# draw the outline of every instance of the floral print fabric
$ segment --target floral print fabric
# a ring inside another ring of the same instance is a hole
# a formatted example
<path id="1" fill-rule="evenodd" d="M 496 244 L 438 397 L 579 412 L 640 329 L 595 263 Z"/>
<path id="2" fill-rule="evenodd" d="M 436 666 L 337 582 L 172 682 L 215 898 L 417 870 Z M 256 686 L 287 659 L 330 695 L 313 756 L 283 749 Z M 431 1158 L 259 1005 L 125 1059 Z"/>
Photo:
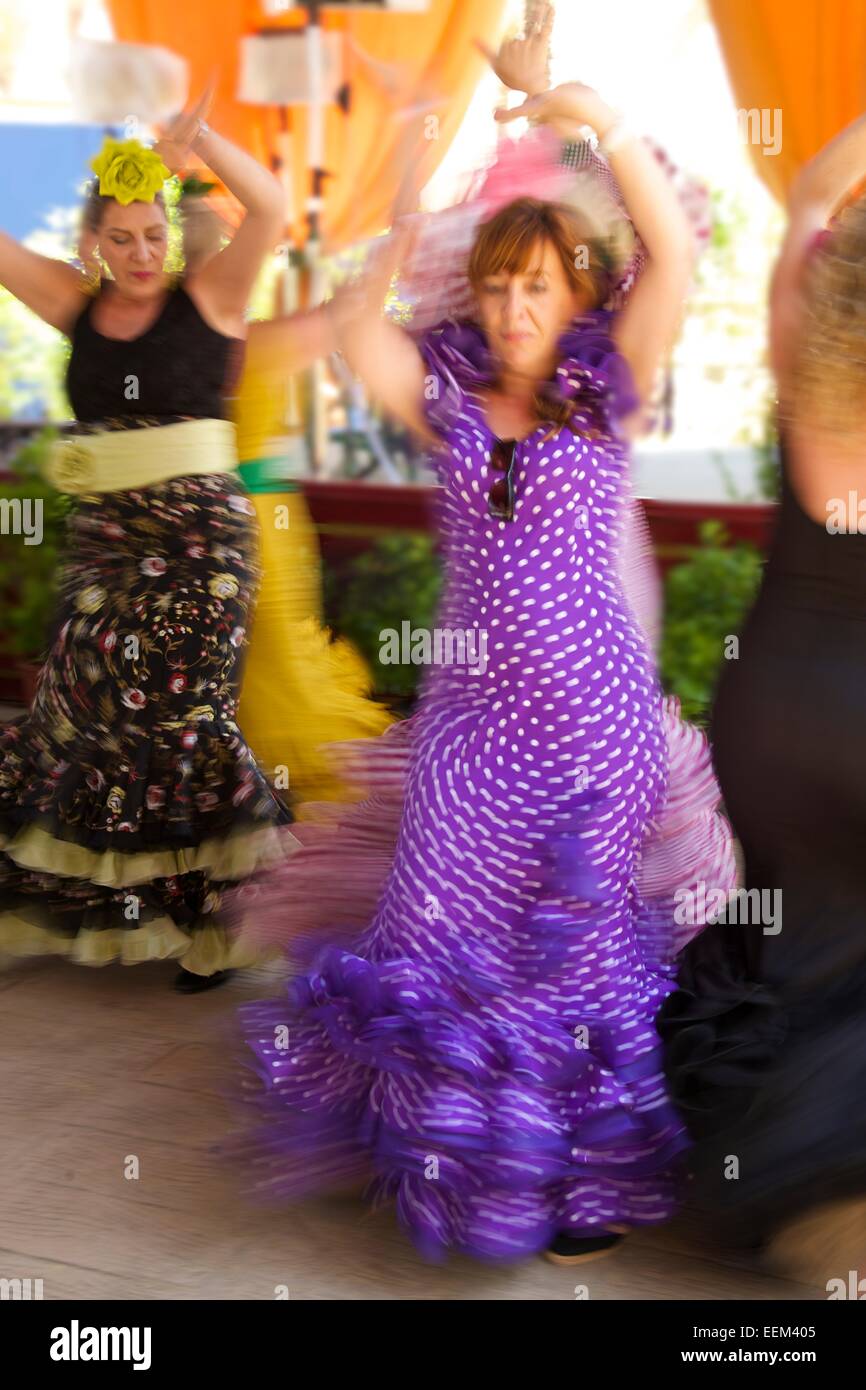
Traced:
<path id="1" fill-rule="evenodd" d="M 236 721 L 242 656 L 259 577 L 255 510 L 236 474 L 181 477 L 151 488 L 82 498 L 69 518 L 67 556 L 58 577 L 60 601 L 49 653 L 31 712 L 0 732 L 0 944 L 18 948 L 32 926 L 68 940 L 83 932 L 110 932 L 112 946 L 87 953 L 101 959 L 131 953 L 116 946 L 118 935 L 147 930 L 132 955 L 183 955 L 197 928 L 216 926 L 223 884 L 242 877 L 260 862 L 279 857 L 277 827 L 292 820 L 253 759 Z"/>

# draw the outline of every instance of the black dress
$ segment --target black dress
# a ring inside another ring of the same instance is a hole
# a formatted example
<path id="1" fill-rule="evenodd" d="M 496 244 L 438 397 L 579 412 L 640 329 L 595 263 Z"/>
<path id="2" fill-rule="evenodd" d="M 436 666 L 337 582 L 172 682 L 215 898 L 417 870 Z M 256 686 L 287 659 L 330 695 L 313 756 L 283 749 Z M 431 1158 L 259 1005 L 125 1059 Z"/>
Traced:
<path id="1" fill-rule="evenodd" d="M 758 600 L 742 635 L 739 659 L 726 662 L 711 723 L 714 759 L 727 808 L 745 855 L 745 888 L 764 891 L 761 911 L 754 897 L 745 923 L 718 921 L 694 939 L 682 954 L 677 991 L 666 1001 L 658 1025 L 666 1044 L 666 1073 L 696 1142 L 693 1158 L 696 1202 L 744 1238 L 764 1239 L 787 1218 L 813 1205 L 866 1192 L 866 534 L 834 534 L 803 511 L 794 495 L 783 451 L 783 489 L 774 540 Z"/>
<path id="2" fill-rule="evenodd" d="M 237 473 L 187 475 L 145 488 L 76 498 L 67 526 L 66 551 L 58 577 L 59 605 L 33 708 L 0 731 L 0 951 L 23 955 L 58 952 L 87 965 L 171 957 L 202 976 L 245 960 L 221 925 L 220 907 L 224 889 L 286 852 L 280 828 L 292 818 L 257 766 L 236 723 L 242 653 L 259 577 L 256 514 Z M 148 431 L 185 419 L 225 418 L 225 398 L 242 365 L 243 343 L 212 330 L 179 282 L 152 327 L 133 341 L 108 339 L 93 327 L 89 300 L 74 326 L 67 382 L 80 433 L 99 427 Z"/>

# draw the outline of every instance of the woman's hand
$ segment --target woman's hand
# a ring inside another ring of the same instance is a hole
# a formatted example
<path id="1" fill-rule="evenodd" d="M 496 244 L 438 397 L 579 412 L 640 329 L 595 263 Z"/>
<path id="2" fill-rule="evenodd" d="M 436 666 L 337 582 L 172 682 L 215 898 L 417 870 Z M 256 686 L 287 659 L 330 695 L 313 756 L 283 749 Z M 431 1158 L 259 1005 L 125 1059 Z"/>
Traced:
<path id="1" fill-rule="evenodd" d="M 188 111 L 182 112 L 172 120 L 161 137 L 153 148 L 173 174 L 188 167 L 194 144 L 202 124 L 206 119 L 212 105 L 215 92 L 215 75 L 212 75 L 205 89 L 193 107 Z"/>
<path id="2" fill-rule="evenodd" d="M 530 31 L 521 37 L 501 42 L 498 53 L 483 41 L 476 38 L 475 45 L 489 61 L 493 70 L 502 83 L 510 89 L 534 95 L 544 92 L 548 85 L 547 69 L 551 34 L 554 20 L 553 5 L 547 3 Z"/>
<path id="3" fill-rule="evenodd" d="M 494 117 L 503 124 L 524 117 L 533 118 L 549 125 L 560 133 L 573 138 L 580 128 L 586 126 L 592 127 L 601 141 L 617 119 L 617 114 L 590 86 L 571 81 L 530 97 L 519 106 L 512 108 L 499 108 Z"/>

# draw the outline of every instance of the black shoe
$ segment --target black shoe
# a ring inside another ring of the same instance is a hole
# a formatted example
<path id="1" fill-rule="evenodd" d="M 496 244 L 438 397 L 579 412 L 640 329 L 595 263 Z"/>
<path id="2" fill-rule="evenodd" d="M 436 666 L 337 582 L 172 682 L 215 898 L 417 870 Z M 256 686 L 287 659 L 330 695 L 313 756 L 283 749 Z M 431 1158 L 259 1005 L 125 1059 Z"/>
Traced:
<path id="1" fill-rule="evenodd" d="M 573 1238 L 560 1232 L 543 1255 L 548 1261 L 563 1265 L 577 1264 L 600 1258 L 616 1249 L 623 1242 L 624 1234 L 601 1232 L 596 1236 Z"/>
<path id="2" fill-rule="evenodd" d="M 174 982 L 174 988 L 178 993 L 191 994 L 205 991 L 219 986 L 227 981 L 235 973 L 232 969 L 221 970 L 207 976 L 200 975 L 189 971 L 181 966 Z"/>

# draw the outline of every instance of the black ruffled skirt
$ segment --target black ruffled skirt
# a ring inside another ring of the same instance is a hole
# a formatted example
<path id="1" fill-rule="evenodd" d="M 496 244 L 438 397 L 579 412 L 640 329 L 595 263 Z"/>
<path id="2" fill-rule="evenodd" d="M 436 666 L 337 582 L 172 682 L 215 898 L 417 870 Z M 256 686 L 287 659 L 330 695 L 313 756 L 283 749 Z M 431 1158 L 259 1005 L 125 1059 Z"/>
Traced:
<path id="1" fill-rule="evenodd" d="M 714 760 L 729 813 L 744 850 L 746 888 L 778 895 L 778 920 L 720 921 L 696 937 L 679 958 L 678 990 L 667 998 L 657 1024 L 666 1044 L 665 1073 L 695 1142 L 692 1158 L 694 1203 L 717 1221 L 726 1234 L 750 1243 L 768 1239 L 784 1224 L 811 1209 L 866 1195 L 866 724 L 862 715 L 866 665 L 862 604 L 850 615 L 811 599 L 812 608 L 769 586 L 763 593 L 742 640 L 740 659 L 727 664 L 716 700 L 712 730 Z"/>
<path id="2" fill-rule="evenodd" d="M 255 511 L 236 475 L 185 476 L 150 488 L 81 499 L 68 521 L 66 558 L 59 574 L 59 607 L 48 654 L 31 711 L 0 731 L 0 952 L 22 955 L 58 952 L 88 964 L 173 957 L 194 973 L 206 974 L 250 959 L 247 947 L 227 936 L 220 919 L 223 890 L 288 853 L 293 838 L 280 829 L 293 819 L 254 761 L 236 721 L 242 655 L 259 576 Z"/>

